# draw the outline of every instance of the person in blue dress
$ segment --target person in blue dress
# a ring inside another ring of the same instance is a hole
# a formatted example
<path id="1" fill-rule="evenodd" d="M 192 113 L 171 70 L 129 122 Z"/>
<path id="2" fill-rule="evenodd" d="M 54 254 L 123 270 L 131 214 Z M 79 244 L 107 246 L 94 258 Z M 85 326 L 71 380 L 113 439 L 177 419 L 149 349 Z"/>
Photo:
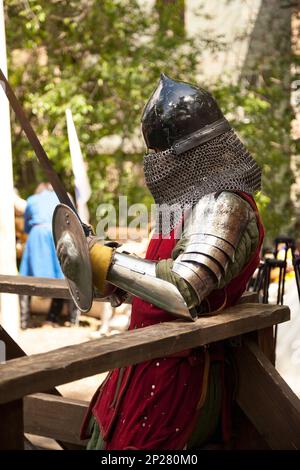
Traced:
<path id="1" fill-rule="evenodd" d="M 25 231 L 28 235 L 19 270 L 20 275 L 62 279 L 64 277 L 57 257 L 52 234 L 52 218 L 54 210 L 59 201 L 52 187 L 49 183 L 40 183 L 37 188 L 34 194 L 28 198 L 24 216 L 24 225 Z M 49 311 L 47 317 L 47 323 L 54 325 L 58 323 L 58 318 L 63 306 L 63 299 L 52 299 Z M 20 300 L 21 314 L 21 329 L 27 328 L 30 314 L 30 298 L 27 296 L 21 296 Z M 71 300 L 68 304 L 70 323 L 76 323 L 78 319 L 78 312 L 73 302 Z"/>
<path id="2" fill-rule="evenodd" d="M 54 210 L 59 202 L 57 196 L 48 183 L 41 183 L 38 187 L 35 194 L 28 198 L 24 216 L 24 224 L 25 232 L 29 234 L 20 265 L 20 274 L 26 276 L 32 276 L 54 278 L 64 278 L 56 253 L 55 247 L 52 234 L 52 218 Z"/>

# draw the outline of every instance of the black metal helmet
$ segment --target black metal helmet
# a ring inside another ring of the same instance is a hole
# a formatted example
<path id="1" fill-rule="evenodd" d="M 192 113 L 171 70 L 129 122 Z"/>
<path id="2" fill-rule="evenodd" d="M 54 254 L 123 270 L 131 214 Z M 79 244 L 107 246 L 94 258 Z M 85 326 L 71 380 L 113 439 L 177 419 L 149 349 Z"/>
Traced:
<path id="1" fill-rule="evenodd" d="M 170 79 L 165 74 L 161 74 L 159 83 L 150 98 L 144 109 L 142 117 L 142 130 L 145 141 L 148 148 L 161 151 L 173 147 L 174 151 L 179 154 L 185 151 L 211 139 L 229 130 L 230 126 L 219 107 L 217 103 L 210 93 L 199 87 L 183 82 Z"/>

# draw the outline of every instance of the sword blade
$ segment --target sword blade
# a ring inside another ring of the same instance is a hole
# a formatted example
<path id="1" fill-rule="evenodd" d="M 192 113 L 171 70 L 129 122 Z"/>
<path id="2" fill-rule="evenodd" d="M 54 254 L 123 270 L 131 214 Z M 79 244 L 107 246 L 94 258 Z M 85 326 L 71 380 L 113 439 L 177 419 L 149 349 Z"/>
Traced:
<path id="1" fill-rule="evenodd" d="M 85 226 L 80 219 L 80 218 L 61 181 L 57 174 L 54 170 L 51 162 L 48 157 L 46 152 L 31 125 L 23 109 L 10 85 L 0 67 L 0 82 L 9 102 L 17 117 L 35 153 L 38 160 L 46 174 L 49 182 L 50 182 L 60 202 L 70 207 L 78 217 L 82 225 Z"/>

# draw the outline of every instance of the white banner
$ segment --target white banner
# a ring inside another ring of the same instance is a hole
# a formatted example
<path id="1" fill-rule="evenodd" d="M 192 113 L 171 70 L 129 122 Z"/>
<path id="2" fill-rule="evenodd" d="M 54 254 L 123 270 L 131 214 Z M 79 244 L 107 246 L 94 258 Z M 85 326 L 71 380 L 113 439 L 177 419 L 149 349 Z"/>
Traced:
<path id="1" fill-rule="evenodd" d="M 71 110 L 67 108 L 66 112 L 67 126 L 69 143 L 72 165 L 74 175 L 75 179 L 75 189 L 76 203 L 79 215 L 83 222 L 89 223 L 89 213 L 87 203 L 91 195 L 91 189 L 87 173 L 86 163 L 84 161 L 81 150 L 76 130 L 73 119 Z"/>

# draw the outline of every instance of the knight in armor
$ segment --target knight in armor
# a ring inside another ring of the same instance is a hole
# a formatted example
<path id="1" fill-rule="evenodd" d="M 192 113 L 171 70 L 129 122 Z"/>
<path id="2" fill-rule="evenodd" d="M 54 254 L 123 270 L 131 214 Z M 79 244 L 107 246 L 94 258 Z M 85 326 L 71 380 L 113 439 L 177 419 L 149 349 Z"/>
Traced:
<path id="1" fill-rule="evenodd" d="M 146 183 L 158 207 L 157 234 L 150 241 L 145 260 L 119 251 L 92 238 L 89 244 L 94 286 L 104 293 L 111 285 L 133 295 L 130 329 L 140 328 L 166 321 L 195 320 L 201 315 L 222 310 L 237 303 L 258 263 L 264 232 L 253 196 L 260 189 L 261 171 L 226 119 L 212 95 L 199 87 L 162 76 L 159 83 L 145 107 L 142 118 L 142 131 L 149 151 L 144 158 L 144 168 Z M 194 348 L 162 358 L 111 371 L 92 399 L 82 430 L 82 438 L 90 438 L 88 448 L 114 450 L 137 449 L 174 450 L 200 448 L 211 442 L 226 442 L 230 436 L 230 405 L 234 379 L 225 341 L 202 348 Z M 61 239 L 57 248 L 63 270 L 68 277 L 75 275 L 72 266 L 76 265 L 70 244 Z"/>

